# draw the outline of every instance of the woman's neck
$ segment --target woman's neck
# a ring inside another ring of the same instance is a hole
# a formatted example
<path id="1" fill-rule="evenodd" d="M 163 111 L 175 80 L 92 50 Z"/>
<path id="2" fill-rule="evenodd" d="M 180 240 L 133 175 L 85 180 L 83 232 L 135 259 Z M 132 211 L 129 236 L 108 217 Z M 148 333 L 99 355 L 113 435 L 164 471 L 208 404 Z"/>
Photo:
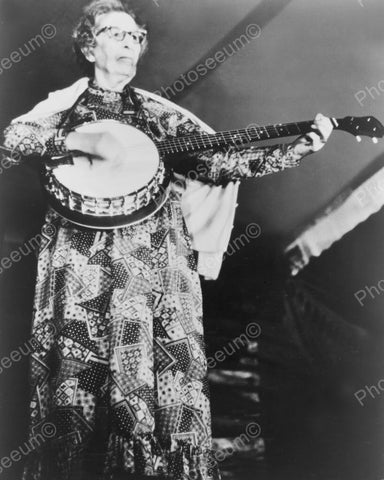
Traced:
<path id="1" fill-rule="evenodd" d="M 125 86 L 130 83 L 133 78 L 134 78 L 135 74 L 133 74 L 130 76 L 123 76 L 109 75 L 102 71 L 95 70 L 94 80 L 97 85 L 103 89 L 118 92 L 122 92 Z"/>

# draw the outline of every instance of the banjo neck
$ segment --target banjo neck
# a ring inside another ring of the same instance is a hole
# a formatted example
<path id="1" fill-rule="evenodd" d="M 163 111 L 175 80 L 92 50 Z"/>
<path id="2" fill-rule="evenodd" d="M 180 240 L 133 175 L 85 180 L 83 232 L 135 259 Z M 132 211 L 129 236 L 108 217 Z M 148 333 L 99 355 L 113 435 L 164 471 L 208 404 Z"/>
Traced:
<path id="1" fill-rule="evenodd" d="M 181 137 L 176 137 L 163 141 L 154 141 L 160 153 L 165 155 L 169 154 L 195 152 L 210 149 L 214 147 L 218 147 L 233 146 L 239 148 L 251 143 L 272 139 L 300 135 L 304 135 L 312 131 L 313 120 L 299 122 L 261 126 L 253 124 L 244 129 L 225 131 L 212 134 L 207 134 L 189 135 Z M 376 144 L 377 137 L 383 137 L 383 127 L 378 120 L 373 117 L 347 117 L 343 118 L 331 118 L 334 129 L 344 131 L 356 136 L 359 142 L 361 136 L 370 136 Z"/>

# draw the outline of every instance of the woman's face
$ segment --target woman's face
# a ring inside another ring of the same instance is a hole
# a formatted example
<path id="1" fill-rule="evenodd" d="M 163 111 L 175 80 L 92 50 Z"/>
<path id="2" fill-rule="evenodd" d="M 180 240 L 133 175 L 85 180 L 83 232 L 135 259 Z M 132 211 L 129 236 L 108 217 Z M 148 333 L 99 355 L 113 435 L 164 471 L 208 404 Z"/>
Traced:
<path id="1" fill-rule="evenodd" d="M 136 43 L 130 35 L 125 35 L 124 39 L 120 41 L 110 36 L 108 30 L 99 31 L 106 27 L 117 27 L 121 30 L 129 32 L 137 32 L 140 28 L 129 14 L 122 12 L 111 12 L 97 17 L 94 31 L 95 37 L 95 46 L 88 48 L 84 53 L 88 61 L 95 63 L 95 71 L 99 70 L 110 76 L 133 78 L 136 73 L 137 64 L 140 56 L 141 48 L 140 43 Z"/>

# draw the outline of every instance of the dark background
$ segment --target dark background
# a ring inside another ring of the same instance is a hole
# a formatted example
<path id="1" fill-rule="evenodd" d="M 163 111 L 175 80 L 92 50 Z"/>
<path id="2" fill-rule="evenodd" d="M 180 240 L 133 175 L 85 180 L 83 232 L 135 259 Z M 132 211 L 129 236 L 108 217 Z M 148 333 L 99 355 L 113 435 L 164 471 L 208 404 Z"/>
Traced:
<path id="1" fill-rule="evenodd" d="M 336 131 L 323 151 L 306 159 L 301 167 L 257 180 L 242 182 L 233 240 L 243 233 L 250 222 L 259 223 L 263 234 L 226 259 L 218 282 L 203 282 L 208 349 L 212 354 L 243 331 L 248 322 L 258 322 L 262 328 L 257 354 L 246 348 L 217 367 L 211 380 L 215 438 L 235 437 L 236 427 L 256 417 L 262 426 L 265 449 L 260 444 L 248 452 L 238 452 L 224 463 L 224 478 L 248 478 L 342 480 L 384 479 L 383 446 L 383 395 L 367 399 L 364 407 L 358 403 L 353 393 L 383 378 L 383 295 L 370 300 L 361 308 L 353 293 L 384 278 L 384 264 L 382 252 L 383 213 L 375 214 L 314 261 L 294 280 L 288 278 L 282 252 L 301 227 L 368 166 L 381 161 L 384 147 L 367 141 L 359 144 L 350 136 Z M 383 121 L 384 94 L 377 86 L 384 79 L 383 42 L 384 1 L 380 0 L 236 0 L 157 0 L 132 1 L 150 25 L 150 48 L 132 84 L 153 91 L 165 87 L 206 55 L 215 45 L 226 46 L 225 36 L 239 25 L 260 24 L 262 34 L 219 67 L 180 95 L 177 101 L 218 130 L 246 127 L 250 123 L 264 124 L 312 119 L 318 111 L 333 117 L 371 114 Z M 41 31 L 42 25 L 51 24 L 58 30 L 54 37 L 0 75 L 0 130 L 45 97 L 49 91 L 65 87 L 82 75 L 75 63 L 71 49 L 70 32 L 86 1 L 0 0 L 0 59 L 8 57 Z M 36 169 L 9 169 L 0 176 L 1 258 L 39 232 L 44 211 Z M 30 255 L 0 275 L 1 295 L 1 355 L 7 355 L 29 339 L 35 267 L 35 256 Z M 27 420 L 27 357 L 0 375 L 1 457 L 22 444 Z M 319 320 L 312 310 L 293 309 L 293 315 L 287 320 L 286 305 L 295 299 L 305 305 L 304 296 L 310 294 L 325 316 Z M 234 385 L 230 391 L 222 371 L 252 373 L 257 380 Z M 362 104 L 358 103 L 354 94 L 366 88 L 376 87 Z M 20 464 L 0 475 L 12 479 L 20 478 Z M 261 396 L 261 404 L 252 397 L 251 393 Z"/>

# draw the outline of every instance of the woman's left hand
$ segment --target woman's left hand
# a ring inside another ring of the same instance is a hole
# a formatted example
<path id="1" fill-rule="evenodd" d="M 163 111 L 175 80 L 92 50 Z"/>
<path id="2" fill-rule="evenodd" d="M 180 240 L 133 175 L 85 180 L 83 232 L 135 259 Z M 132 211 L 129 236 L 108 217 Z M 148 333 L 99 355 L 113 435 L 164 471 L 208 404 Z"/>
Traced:
<path id="1" fill-rule="evenodd" d="M 325 144 L 329 138 L 333 130 L 333 125 L 330 119 L 320 113 L 318 113 L 315 118 L 314 123 L 311 125 L 314 131 L 307 134 L 306 137 L 309 137 L 312 144 L 310 149 L 314 152 L 319 151 Z"/>

